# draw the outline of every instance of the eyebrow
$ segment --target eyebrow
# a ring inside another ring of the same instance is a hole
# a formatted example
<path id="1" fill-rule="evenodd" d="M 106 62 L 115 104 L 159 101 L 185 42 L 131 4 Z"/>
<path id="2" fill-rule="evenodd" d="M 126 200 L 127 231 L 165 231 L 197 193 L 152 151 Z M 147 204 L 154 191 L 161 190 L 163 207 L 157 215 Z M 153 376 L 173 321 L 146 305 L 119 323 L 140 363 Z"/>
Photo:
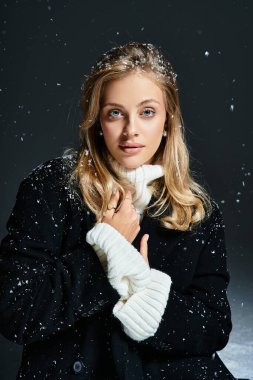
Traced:
<path id="1" fill-rule="evenodd" d="M 137 107 L 142 105 L 146 103 L 153 102 L 160 104 L 161 103 L 154 99 L 147 99 L 142 101 L 138 104 L 137 103 Z M 124 106 L 120 104 L 116 103 L 107 103 L 103 105 L 102 104 L 102 108 L 103 108 L 109 105 L 112 106 L 116 106 L 125 108 L 124 107 Z"/>

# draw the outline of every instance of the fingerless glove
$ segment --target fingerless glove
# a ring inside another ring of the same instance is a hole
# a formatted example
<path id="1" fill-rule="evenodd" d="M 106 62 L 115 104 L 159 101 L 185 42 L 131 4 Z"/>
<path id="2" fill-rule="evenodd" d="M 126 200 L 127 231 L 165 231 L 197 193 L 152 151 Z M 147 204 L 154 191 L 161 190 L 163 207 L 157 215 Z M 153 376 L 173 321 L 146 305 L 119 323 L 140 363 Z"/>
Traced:
<path id="1" fill-rule="evenodd" d="M 141 341 L 149 337 L 154 335 L 158 328 L 165 310 L 165 309 L 169 295 L 171 284 L 171 279 L 169 275 L 161 271 L 151 268 L 151 281 L 145 289 L 134 294 L 125 302 L 120 300 L 116 303 L 113 309 L 113 315 L 121 321 L 125 333 L 134 340 Z"/>
<path id="2" fill-rule="evenodd" d="M 150 268 L 148 264 L 137 249 L 128 241 L 117 230 L 107 223 L 97 223 L 86 235 L 86 241 L 93 246 L 102 264 L 107 270 L 107 277 L 113 288 L 117 290 L 120 296 L 127 299 L 133 294 L 146 288 L 146 287 L 150 282 Z M 106 266 L 106 258 L 107 260 L 107 269 Z"/>

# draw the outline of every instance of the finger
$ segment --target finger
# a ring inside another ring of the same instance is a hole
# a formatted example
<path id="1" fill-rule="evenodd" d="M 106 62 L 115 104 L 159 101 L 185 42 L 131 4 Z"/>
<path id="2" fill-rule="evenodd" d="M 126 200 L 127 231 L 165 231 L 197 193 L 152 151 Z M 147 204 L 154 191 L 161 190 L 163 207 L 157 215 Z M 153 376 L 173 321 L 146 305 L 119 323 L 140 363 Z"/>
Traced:
<path id="1" fill-rule="evenodd" d="M 126 200 L 132 203 L 132 194 L 130 190 L 127 190 L 125 196 L 125 200 Z"/>
<path id="2" fill-rule="evenodd" d="M 130 191 L 128 189 L 125 194 L 125 197 L 122 202 L 122 206 L 120 207 L 124 207 L 122 208 L 128 210 L 129 208 L 130 206 L 131 208 L 132 202 L 132 195 Z"/>
<path id="3" fill-rule="evenodd" d="M 109 203 L 107 207 L 107 210 L 102 214 L 106 217 L 112 218 L 115 212 L 116 207 L 117 208 L 119 197 L 119 193 L 118 188 L 113 195 L 112 193 L 112 195 L 110 199 Z"/>
<path id="4" fill-rule="evenodd" d="M 148 242 L 147 244 L 149 236 L 150 235 L 146 234 L 141 238 L 140 245 L 140 252 L 147 263 L 148 263 Z"/>
<path id="5" fill-rule="evenodd" d="M 117 188 L 115 191 L 115 193 L 112 193 L 108 206 L 109 211 L 110 210 L 114 207 L 116 208 L 118 204 L 119 198 L 119 192 Z"/>

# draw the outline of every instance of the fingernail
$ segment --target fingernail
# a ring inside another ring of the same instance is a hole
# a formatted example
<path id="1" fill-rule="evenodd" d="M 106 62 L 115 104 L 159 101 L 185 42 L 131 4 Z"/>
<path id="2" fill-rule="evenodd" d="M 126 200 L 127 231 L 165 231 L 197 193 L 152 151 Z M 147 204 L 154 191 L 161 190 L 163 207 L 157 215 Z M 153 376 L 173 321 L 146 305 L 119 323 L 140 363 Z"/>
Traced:
<path id="1" fill-rule="evenodd" d="M 146 236 L 146 240 L 148 241 L 149 237 L 148 233 Z"/>
<path id="2" fill-rule="evenodd" d="M 116 192 L 116 188 L 114 186 L 112 193 L 115 194 Z"/>

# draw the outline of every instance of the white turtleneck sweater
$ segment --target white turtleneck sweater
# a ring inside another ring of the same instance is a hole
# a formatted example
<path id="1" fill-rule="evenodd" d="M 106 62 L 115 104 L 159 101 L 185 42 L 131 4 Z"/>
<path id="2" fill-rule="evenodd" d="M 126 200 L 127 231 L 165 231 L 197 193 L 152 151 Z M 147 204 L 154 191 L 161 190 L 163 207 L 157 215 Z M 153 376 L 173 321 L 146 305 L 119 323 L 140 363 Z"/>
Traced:
<path id="1" fill-rule="evenodd" d="M 140 219 L 142 219 L 142 214 L 143 210 L 150 200 L 152 195 L 151 189 L 147 186 L 149 182 L 160 177 L 164 175 L 164 170 L 162 165 L 143 165 L 135 169 L 126 169 L 121 166 L 121 173 L 129 179 L 135 186 L 136 191 L 133 197 L 133 203 L 136 208 L 137 213 L 140 215 Z"/>
<path id="2" fill-rule="evenodd" d="M 118 302 L 114 305 L 113 311 L 113 315 L 121 321 L 125 333 L 134 340 L 140 341 L 154 335 L 159 325 L 167 303 L 171 285 L 171 280 L 170 276 L 163 272 L 150 267 L 141 254 L 129 241 L 114 228 L 107 223 L 98 223 L 86 234 L 86 241 L 93 246 L 112 286 L 116 289 L 121 297 Z M 163 167 L 160 165 L 143 165 L 135 169 L 127 169 L 120 167 L 122 174 L 126 176 L 135 186 L 136 191 L 133 198 L 133 203 L 141 220 L 143 210 L 150 200 L 152 195 L 151 189 L 147 186 L 149 182 L 164 175 Z"/>

